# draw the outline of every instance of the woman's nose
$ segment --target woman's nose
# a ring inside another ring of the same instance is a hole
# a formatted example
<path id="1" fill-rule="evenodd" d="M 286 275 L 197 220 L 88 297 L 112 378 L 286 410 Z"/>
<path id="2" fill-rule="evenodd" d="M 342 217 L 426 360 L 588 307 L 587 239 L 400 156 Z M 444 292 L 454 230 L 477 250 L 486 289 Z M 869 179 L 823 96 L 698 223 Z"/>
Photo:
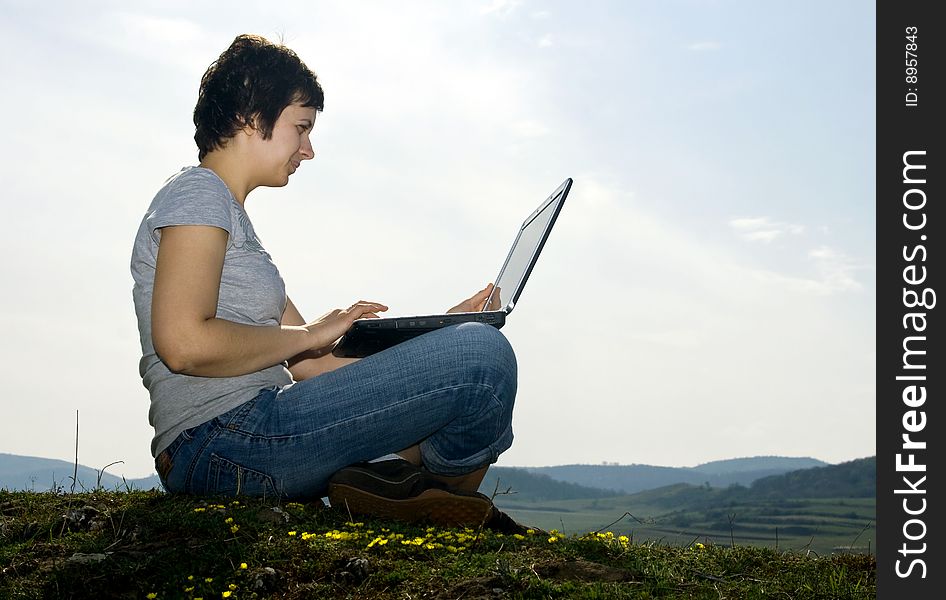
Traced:
<path id="1" fill-rule="evenodd" d="M 303 139 L 302 144 L 300 148 L 300 153 L 303 160 L 308 160 L 314 158 L 314 150 L 312 146 L 311 141 L 307 134 Z"/>

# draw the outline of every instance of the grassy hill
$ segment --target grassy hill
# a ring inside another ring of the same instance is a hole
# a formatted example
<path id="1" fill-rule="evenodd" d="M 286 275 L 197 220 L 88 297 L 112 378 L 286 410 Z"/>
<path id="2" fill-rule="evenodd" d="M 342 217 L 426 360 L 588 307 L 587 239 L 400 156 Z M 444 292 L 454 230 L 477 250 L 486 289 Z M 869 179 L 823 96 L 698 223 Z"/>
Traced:
<path id="1" fill-rule="evenodd" d="M 488 472 L 480 488 L 481 492 L 491 496 L 497 490 L 502 492 L 508 490 L 520 497 L 535 501 L 581 499 L 617 496 L 619 492 L 584 486 L 572 483 L 554 480 L 547 475 L 534 473 L 519 468 L 491 467 Z"/>
<path id="2" fill-rule="evenodd" d="M 568 532 L 581 533 L 607 527 L 615 532 L 643 539 L 682 543 L 703 540 L 719 544 L 736 543 L 830 554 L 833 550 L 845 548 L 866 551 L 875 546 L 876 502 L 874 492 L 876 481 L 876 458 L 870 457 L 836 465 L 798 471 L 759 480 L 749 487 L 735 485 L 727 488 L 678 484 L 628 495 L 581 499 L 532 501 L 512 495 L 496 497 L 496 502 L 516 518 L 543 528 L 555 527 Z"/>
<path id="3" fill-rule="evenodd" d="M 518 536 L 500 536 L 476 529 L 456 530 L 373 521 L 352 521 L 348 515 L 313 504 L 272 504 L 260 500 L 175 497 L 157 491 L 124 493 L 99 491 L 73 495 L 67 494 L 0 491 L 0 598 L 277 598 L 298 599 L 321 598 L 465 598 L 690 598 L 694 599 L 791 597 L 796 598 L 868 599 L 876 596 L 876 561 L 868 553 L 827 555 L 704 540 L 675 543 L 642 540 L 634 534 L 622 538 L 618 532 L 573 536 L 552 532 Z M 615 502 L 619 498 L 600 498 L 597 502 Z"/>
<path id="4" fill-rule="evenodd" d="M 758 479 L 797 470 L 826 466 L 824 462 L 809 458 L 776 457 L 772 456 L 733 459 L 702 464 L 695 467 L 666 467 L 646 465 L 568 465 L 544 467 L 528 467 L 523 469 L 535 474 L 546 475 L 555 480 L 594 488 L 614 490 L 629 494 L 679 483 L 698 485 L 708 484 L 714 487 L 727 487 L 734 484 L 747 486 Z"/>
<path id="5" fill-rule="evenodd" d="M 483 486 L 483 492 L 489 493 L 496 489 L 497 481 L 502 489 L 512 488 L 520 496 L 535 500 L 591 498 L 603 497 L 620 493 L 628 494 L 678 483 L 724 487 L 736 484 L 748 486 L 758 479 L 798 469 L 804 469 L 827 464 L 811 458 L 767 457 L 753 457 L 710 462 L 690 468 L 660 467 L 645 465 L 574 465 L 522 468 L 492 467 Z M 0 453 L 0 489 L 39 491 L 54 490 L 81 491 L 102 488 L 113 490 L 161 488 L 157 476 L 126 481 L 107 472 L 106 465 L 96 469 L 79 464 L 74 487 L 72 480 L 75 467 L 74 462 Z M 108 465 L 114 470 L 120 467 Z"/>
<path id="6" fill-rule="evenodd" d="M 874 497 L 876 493 L 876 457 L 870 457 L 819 468 L 794 471 L 775 477 L 768 477 L 757 480 L 751 485 L 751 494 L 756 497 L 817 497 L 821 498 L 842 496 L 862 498 Z"/>
<path id="7" fill-rule="evenodd" d="M 722 474 L 729 473 L 778 470 L 784 472 L 827 466 L 825 462 L 808 457 L 756 456 L 712 461 L 698 465 L 691 469 L 708 474 Z"/>

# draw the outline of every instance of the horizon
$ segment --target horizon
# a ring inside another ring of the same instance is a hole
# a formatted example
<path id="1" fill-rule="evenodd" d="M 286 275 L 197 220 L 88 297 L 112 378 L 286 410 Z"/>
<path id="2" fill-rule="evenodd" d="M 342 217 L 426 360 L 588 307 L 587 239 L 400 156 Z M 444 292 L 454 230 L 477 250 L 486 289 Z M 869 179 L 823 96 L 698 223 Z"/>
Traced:
<path id="1" fill-rule="evenodd" d="M 752 455 L 713 460 L 692 465 L 664 465 L 645 463 L 612 463 L 608 462 L 592 463 L 564 463 L 552 465 L 505 465 L 493 464 L 490 468 L 496 467 L 514 469 L 550 468 L 575 466 L 588 467 L 647 467 L 677 469 L 692 469 L 714 463 L 743 460 L 762 459 L 777 459 L 812 460 L 824 463 L 824 466 L 834 466 L 851 462 L 875 457 L 875 455 L 864 456 L 847 459 L 834 463 L 810 456 Z M 125 479 L 129 481 L 148 479 L 158 475 L 153 471 L 147 475 L 126 476 L 123 472 L 110 470 L 118 464 L 111 464 L 105 474 L 110 476 Z M 21 455 L 0 451 L 0 458 L 4 455 L 19 458 L 37 459 L 63 462 L 74 468 L 76 464 L 74 459 L 70 460 L 32 455 Z M 78 466 L 97 471 L 102 470 L 79 461 Z"/>

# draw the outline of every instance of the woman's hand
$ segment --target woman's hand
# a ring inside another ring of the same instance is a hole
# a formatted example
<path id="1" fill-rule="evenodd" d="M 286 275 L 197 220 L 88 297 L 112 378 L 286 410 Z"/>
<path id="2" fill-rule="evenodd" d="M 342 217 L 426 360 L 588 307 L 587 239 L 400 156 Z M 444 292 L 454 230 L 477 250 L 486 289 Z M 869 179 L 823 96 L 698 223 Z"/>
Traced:
<path id="1" fill-rule="evenodd" d="M 447 311 L 447 313 L 470 312 L 480 312 L 486 308 L 485 304 L 495 286 L 491 282 L 482 290 Z M 492 310 L 498 308 L 498 293 L 488 309 Z"/>
<path id="2" fill-rule="evenodd" d="M 312 349 L 318 350 L 329 346 L 333 344 L 350 329 L 355 320 L 362 318 L 378 318 L 378 312 L 385 312 L 389 308 L 381 303 L 363 301 L 358 301 L 347 309 L 335 309 L 327 313 L 315 321 L 304 325 L 313 340 Z"/>

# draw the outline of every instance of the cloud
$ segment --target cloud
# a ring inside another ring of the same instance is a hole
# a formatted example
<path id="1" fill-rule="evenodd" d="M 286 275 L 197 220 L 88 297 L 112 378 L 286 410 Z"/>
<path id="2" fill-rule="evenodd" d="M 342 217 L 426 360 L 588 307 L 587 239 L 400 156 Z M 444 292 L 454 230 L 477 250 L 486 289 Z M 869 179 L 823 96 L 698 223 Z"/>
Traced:
<path id="1" fill-rule="evenodd" d="M 553 45 L 552 36 L 551 34 L 545 34 L 537 43 L 538 47 L 543 48 L 550 47 Z"/>
<path id="2" fill-rule="evenodd" d="M 760 242 L 769 243 L 784 235 L 800 235 L 804 233 L 805 227 L 801 225 L 774 221 L 767 217 L 752 217 L 750 218 L 734 218 L 729 221 L 729 225 L 744 239 L 751 242 Z"/>
<path id="3" fill-rule="evenodd" d="M 761 230 L 757 231 L 751 231 L 743 234 L 744 239 L 751 241 L 762 241 L 768 243 L 781 236 L 783 232 L 779 230 Z"/>
<path id="4" fill-rule="evenodd" d="M 492 2 L 482 7 L 480 12 L 484 15 L 494 15 L 502 19 L 504 19 L 511 15 L 521 4 L 521 0 L 492 0 Z"/>
<path id="5" fill-rule="evenodd" d="M 714 51 L 721 48 L 721 44 L 717 42 L 711 41 L 705 41 L 703 42 L 698 42 L 689 44 L 686 48 L 691 51 L 700 52 Z"/>
<path id="6" fill-rule="evenodd" d="M 184 69 L 192 73 L 202 73 L 209 63 L 222 49 L 219 42 L 209 30 L 186 18 L 172 18 L 122 11 L 91 13 L 80 17 L 81 21 L 67 30 L 66 34 L 107 50 L 117 56 L 129 57 L 149 63 Z"/>
<path id="7" fill-rule="evenodd" d="M 543 137 L 549 134 L 550 129 L 540 122 L 531 119 L 529 120 L 524 120 L 513 123 L 513 130 L 520 136 L 526 138 L 534 138 Z"/>
<path id="8" fill-rule="evenodd" d="M 752 278 L 757 281 L 779 286 L 790 291 L 807 294 L 822 295 L 863 290 L 863 285 L 855 278 L 856 273 L 868 268 L 857 264 L 847 255 L 832 247 L 822 245 L 807 252 L 805 256 L 817 275 L 816 277 L 801 277 L 784 275 L 773 271 L 754 269 L 750 271 Z M 750 242 L 770 243 L 777 239 L 789 236 L 802 236 L 806 230 L 805 226 L 773 220 L 769 217 L 742 217 L 729 220 L 729 225 L 743 239 Z M 816 228 L 826 234 L 826 228 Z"/>
<path id="9" fill-rule="evenodd" d="M 754 229 L 758 227 L 766 225 L 769 221 L 767 217 L 760 218 L 737 218 L 730 221 L 731 226 L 736 229 Z"/>
<path id="10" fill-rule="evenodd" d="M 827 246 L 821 246 L 808 252 L 808 256 L 814 263 L 816 269 L 821 276 L 821 283 L 827 291 L 862 291 L 864 286 L 854 278 L 855 272 L 870 269 L 870 266 L 859 265 L 842 252 Z"/>

